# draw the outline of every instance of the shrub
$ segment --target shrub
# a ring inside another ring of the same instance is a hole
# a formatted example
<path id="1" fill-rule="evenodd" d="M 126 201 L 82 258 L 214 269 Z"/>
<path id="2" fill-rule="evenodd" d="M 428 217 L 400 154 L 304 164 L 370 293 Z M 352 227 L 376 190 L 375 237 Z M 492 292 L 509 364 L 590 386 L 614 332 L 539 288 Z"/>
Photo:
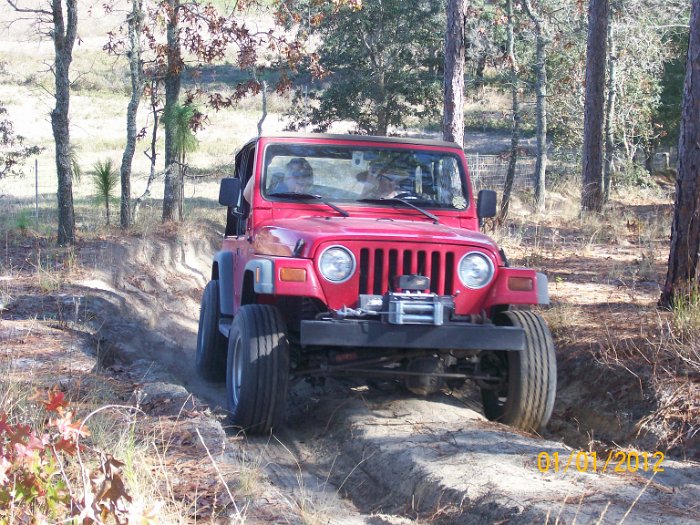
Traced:
<path id="1" fill-rule="evenodd" d="M 95 451 L 100 459 L 97 467 L 90 471 L 84 465 L 80 454 L 86 447 L 80 443 L 80 438 L 90 435 L 87 427 L 79 420 L 75 419 L 75 412 L 71 409 L 62 392 L 53 390 L 48 393 L 47 399 L 41 401 L 47 415 L 45 428 L 37 429 L 28 424 L 9 422 L 7 414 L 0 414 L 0 525 L 8 525 L 12 523 L 42 523 L 60 518 L 62 522 L 84 525 L 91 523 L 103 523 L 111 516 L 117 524 L 142 523 L 145 516 L 136 517 L 129 513 L 131 498 L 122 479 L 121 468 L 124 464 L 109 455 Z M 79 476 L 70 476 L 77 469 Z M 82 481 L 81 491 L 77 477 Z M 71 521 L 65 521 L 65 517 L 72 517 Z"/>
<path id="2" fill-rule="evenodd" d="M 111 158 L 104 161 L 99 161 L 94 164 L 91 174 L 94 187 L 96 191 L 95 198 L 104 203 L 106 212 L 107 223 L 109 226 L 110 220 L 110 210 L 109 206 L 110 200 L 115 197 L 114 193 L 119 182 L 119 172 L 114 168 Z"/>

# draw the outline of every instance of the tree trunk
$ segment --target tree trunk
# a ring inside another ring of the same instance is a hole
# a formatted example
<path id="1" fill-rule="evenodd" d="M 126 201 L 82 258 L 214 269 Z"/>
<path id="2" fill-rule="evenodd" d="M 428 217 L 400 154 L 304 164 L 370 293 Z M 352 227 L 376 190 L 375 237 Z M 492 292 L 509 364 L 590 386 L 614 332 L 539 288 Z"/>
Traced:
<path id="1" fill-rule="evenodd" d="M 547 40 L 544 27 L 544 20 L 533 11 L 529 0 L 523 0 L 523 5 L 528 16 L 535 25 L 536 43 L 536 56 L 535 60 L 536 82 L 535 86 L 536 100 L 536 134 L 537 154 L 535 170 L 535 199 L 536 209 L 541 212 L 545 210 L 547 151 L 547 98 L 546 50 Z"/>
<path id="2" fill-rule="evenodd" d="M 380 136 L 387 136 L 389 124 L 388 95 L 386 89 L 386 78 L 382 63 L 380 60 L 377 65 L 378 67 L 378 83 L 377 112 L 376 127 L 373 133 Z"/>
<path id="3" fill-rule="evenodd" d="M 605 116 L 605 151 L 603 181 L 603 198 L 606 203 L 610 195 L 611 180 L 613 168 L 614 144 L 614 130 L 615 108 L 617 89 L 617 66 L 616 45 L 612 21 L 609 18 L 607 31 L 608 49 L 608 73 L 607 96 Z"/>
<path id="4" fill-rule="evenodd" d="M 52 33 L 55 52 L 54 66 L 55 86 L 55 106 L 51 113 L 51 122 L 55 145 L 55 155 L 58 184 L 57 196 L 58 212 L 58 224 L 57 241 L 59 245 L 72 244 L 75 240 L 75 222 L 72 187 L 71 149 L 69 121 L 70 84 L 69 73 L 70 65 L 72 61 L 72 52 L 77 33 L 78 16 L 77 11 L 77 0 L 65 0 L 65 19 L 62 0 L 53 0 L 52 5 L 52 14 L 53 26 Z"/>
<path id="5" fill-rule="evenodd" d="M 654 158 L 656 149 L 654 140 L 646 140 L 644 144 L 643 150 L 644 154 L 644 166 L 649 175 L 652 176 L 654 175 Z"/>
<path id="6" fill-rule="evenodd" d="M 671 242 L 667 276 L 660 302 L 662 306 L 668 307 L 673 305 L 675 299 L 688 295 L 696 287 L 698 255 L 700 247 L 700 180 L 698 176 L 700 172 L 700 0 L 692 0 L 688 54 L 685 80 L 678 153 L 678 168 L 674 216 L 672 225 Z"/>
<path id="7" fill-rule="evenodd" d="M 266 119 L 267 115 L 267 90 L 268 86 L 266 81 L 262 81 L 261 85 L 262 95 L 262 101 L 261 116 L 258 121 L 257 126 L 258 136 L 261 136 L 263 131 L 263 124 Z"/>
<path id="8" fill-rule="evenodd" d="M 588 33 L 585 82 L 586 86 L 584 115 L 583 162 L 583 175 L 581 205 L 584 210 L 595 211 L 601 211 L 603 204 L 602 170 L 603 158 L 603 136 L 605 89 L 606 51 L 608 12 L 609 8 L 608 0 L 590 0 L 588 14 Z"/>
<path id="9" fill-rule="evenodd" d="M 157 78 L 152 77 L 150 89 L 151 109 L 153 120 L 150 149 L 150 155 L 147 150 L 143 153 L 149 158 L 150 168 L 149 177 L 143 194 L 134 200 L 133 215 L 133 221 L 137 220 L 140 207 L 142 202 L 145 198 L 150 196 L 150 189 L 152 184 L 156 177 L 157 149 L 157 135 L 158 131 L 160 110 L 158 108 L 158 86 L 159 82 Z"/>
<path id="10" fill-rule="evenodd" d="M 485 52 L 478 54 L 477 60 L 477 64 L 475 70 L 475 79 L 474 84 L 475 88 L 483 88 L 484 84 L 484 73 L 486 65 L 487 55 Z"/>
<path id="11" fill-rule="evenodd" d="M 376 134 L 379 136 L 388 136 L 388 129 L 389 125 L 388 120 L 388 110 L 387 105 L 383 103 L 380 108 L 377 117 L 377 123 Z"/>
<path id="12" fill-rule="evenodd" d="M 165 77 L 165 106 L 164 111 L 166 116 L 178 102 L 181 84 L 181 75 L 184 64 L 181 55 L 178 21 L 180 0 L 167 0 L 168 8 L 167 42 L 168 49 L 167 62 L 167 69 Z M 175 150 L 174 127 L 172 120 L 165 118 L 165 178 L 162 217 L 164 221 L 170 220 L 181 221 L 183 217 L 181 204 L 183 192 L 183 182 L 180 176 L 180 171 L 177 166 L 177 154 Z"/>
<path id="13" fill-rule="evenodd" d="M 464 101 L 464 68 L 465 46 L 464 42 L 465 28 L 464 20 L 465 14 L 465 0 L 448 0 L 447 9 L 447 22 L 445 44 L 444 100 L 443 123 L 443 140 L 454 142 L 462 146 L 464 142 L 464 115 L 463 111 Z"/>
<path id="14" fill-rule="evenodd" d="M 128 19 L 130 44 L 129 59 L 131 86 L 131 96 L 127 110 L 127 138 L 120 169 L 121 189 L 120 224 L 122 229 L 128 229 L 131 224 L 131 172 L 133 157 L 135 152 L 137 135 L 136 118 L 143 88 L 143 71 L 141 43 L 140 39 L 142 31 L 144 14 L 142 8 L 142 0 L 132 0 L 132 12 Z"/>
<path id="15" fill-rule="evenodd" d="M 503 194 L 499 216 L 499 221 L 503 221 L 507 218 L 509 210 L 510 198 L 515 176 L 515 171 L 517 160 L 519 140 L 519 127 L 520 119 L 518 93 L 518 88 L 517 65 L 514 52 L 514 25 L 512 0 L 506 0 L 506 8 L 508 20 L 507 27 L 507 55 L 509 64 L 512 101 L 512 109 L 513 117 L 511 139 L 511 150 L 509 162 L 503 190 Z"/>
<path id="16" fill-rule="evenodd" d="M 186 172 L 187 167 L 186 162 L 186 153 L 184 149 L 179 153 L 178 162 L 178 173 L 180 185 L 180 189 L 178 205 L 178 210 L 181 221 L 184 217 L 184 180 Z"/>

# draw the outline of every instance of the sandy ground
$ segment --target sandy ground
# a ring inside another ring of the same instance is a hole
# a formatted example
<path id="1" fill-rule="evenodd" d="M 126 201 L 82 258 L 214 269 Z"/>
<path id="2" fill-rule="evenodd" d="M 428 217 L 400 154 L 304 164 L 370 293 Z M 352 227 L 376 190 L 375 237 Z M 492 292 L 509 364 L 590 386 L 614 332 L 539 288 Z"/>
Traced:
<path id="1" fill-rule="evenodd" d="M 390 383 L 330 381 L 320 388 L 297 382 L 290 393 L 288 426 L 272 438 L 244 440 L 212 414 L 206 424 L 227 431 L 226 449 L 232 461 L 241 456 L 260 458 L 269 481 L 280 493 L 308 497 L 318 515 L 329 516 L 327 523 L 547 523 L 695 523 L 699 520 L 700 474 L 697 463 L 667 458 L 662 462 L 663 472 L 652 472 L 652 463 L 634 473 L 602 470 L 606 448 L 582 448 L 592 440 L 580 427 L 581 441 L 573 439 L 572 422 L 586 419 L 577 410 L 585 404 L 590 381 L 570 374 L 571 366 L 565 366 L 554 418 L 545 437 L 524 434 L 484 420 L 476 391 L 468 390 L 416 399 Z M 177 400 L 190 391 L 219 414 L 224 400 L 223 386 L 199 381 L 194 376 L 193 363 L 199 298 L 208 276 L 211 255 L 217 250 L 218 236 L 215 225 L 209 223 L 174 232 L 159 231 L 148 238 L 107 239 L 81 247 L 81 260 L 91 261 L 63 294 L 38 296 L 15 292 L 3 318 L 25 319 L 38 310 L 72 312 L 79 297 L 78 314 L 101 342 L 99 358 L 107 368 L 139 377 L 157 404 L 158 396 Z M 592 305 L 609 304 L 619 290 L 590 280 L 586 297 Z M 595 450 L 600 458 L 595 474 L 590 466 L 575 468 L 577 455 Z M 559 471 L 538 469 L 538 455 L 560 456 Z M 565 301 L 579 284 L 561 282 L 554 289 L 555 300 Z M 617 416 L 609 407 L 600 406 L 594 423 L 603 428 Z M 560 362 L 575 358 L 576 349 L 559 348 Z M 613 437 L 622 435 L 622 425 L 610 430 Z M 589 375 L 593 368 L 581 367 Z M 618 449 L 608 445 L 611 455 Z"/>

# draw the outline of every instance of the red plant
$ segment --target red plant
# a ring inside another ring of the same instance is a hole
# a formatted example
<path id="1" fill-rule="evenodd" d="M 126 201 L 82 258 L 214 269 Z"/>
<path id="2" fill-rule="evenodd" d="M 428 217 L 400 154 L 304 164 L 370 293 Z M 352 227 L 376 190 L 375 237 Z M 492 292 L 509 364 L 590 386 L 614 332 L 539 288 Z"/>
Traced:
<path id="1" fill-rule="evenodd" d="M 104 523 L 111 515 L 119 525 L 128 524 L 128 504 L 131 500 L 121 476 L 121 463 L 108 454 L 99 453 L 100 465 L 91 472 L 87 472 L 80 459 L 80 451 L 85 449 L 79 440 L 90 435 L 83 422 L 74 418 L 75 414 L 62 392 L 50 390 L 46 399 L 39 400 L 49 416 L 47 426 L 42 433 L 25 424 L 8 422 L 7 414 L 0 414 L 0 525 L 7 525 L 11 523 L 44 523 L 47 518 L 73 516 L 74 522 L 83 525 Z M 82 494 L 75 491 L 65 469 L 68 464 L 78 464 L 83 480 Z"/>

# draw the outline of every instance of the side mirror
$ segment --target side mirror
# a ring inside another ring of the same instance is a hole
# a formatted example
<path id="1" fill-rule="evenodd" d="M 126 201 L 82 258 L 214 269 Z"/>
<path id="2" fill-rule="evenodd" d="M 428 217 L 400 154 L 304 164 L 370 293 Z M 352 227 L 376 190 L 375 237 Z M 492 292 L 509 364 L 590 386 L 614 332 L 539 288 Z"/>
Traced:
<path id="1" fill-rule="evenodd" d="M 241 181 L 237 178 L 223 178 L 220 183 L 219 204 L 224 206 L 236 208 L 240 206 L 241 190 Z"/>
<path id="2" fill-rule="evenodd" d="M 495 217 L 497 213 L 497 196 L 495 191 L 491 190 L 480 190 L 477 199 L 477 215 L 479 219 L 490 218 Z"/>

